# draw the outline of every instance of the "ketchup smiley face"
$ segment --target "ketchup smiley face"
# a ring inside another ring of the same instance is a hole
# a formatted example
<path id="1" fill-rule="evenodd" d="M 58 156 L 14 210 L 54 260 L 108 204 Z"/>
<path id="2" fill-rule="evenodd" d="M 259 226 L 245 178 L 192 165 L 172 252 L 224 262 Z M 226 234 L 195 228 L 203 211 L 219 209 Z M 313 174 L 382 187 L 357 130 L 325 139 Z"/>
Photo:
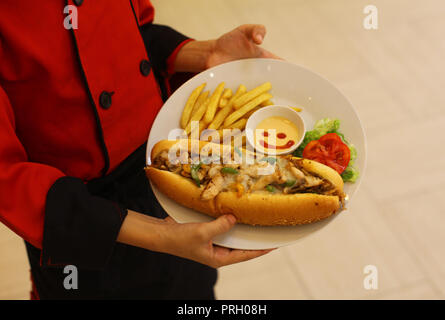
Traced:
<path id="1" fill-rule="evenodd" d="M 259 142 L 260 145 L 265 148 L 276 149 L 287 149 L 292 147 L 295 143 L 295 141 L 293 140 L 289 140 L 283 145 L 279 145 L 275 146 L 267 143 L 267 142 L 262 139 L 260 139 Z M 284 139 L 288 136 L 285 133 L 281 132 L 276 135 L 278 139 Z M 268 137 L 269 135 L 270 134 L 266 131 L 264 131 L 263 134 L 264 137 Z"/>
<path id="2" fill-rule="evenodd" d="M 278 116 L 273 116 L 264 119 L 257 125 L 256 130 L 261 130 L 258 134 L 256 144 L 264 149 L 286 150 L 294 147 L 296 143 L 300 138 L 300 134 L 296 125 L 286 118 Z"/>

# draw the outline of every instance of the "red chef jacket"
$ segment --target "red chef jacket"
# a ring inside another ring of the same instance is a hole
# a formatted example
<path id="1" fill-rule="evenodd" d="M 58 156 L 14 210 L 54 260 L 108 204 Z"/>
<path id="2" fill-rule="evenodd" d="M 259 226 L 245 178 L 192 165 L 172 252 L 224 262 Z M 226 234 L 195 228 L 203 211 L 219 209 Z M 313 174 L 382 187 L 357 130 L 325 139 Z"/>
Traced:
<path id="1" fill-rule="evenodd" d="M 147 139 L 152 123 L 162 104 L 161 93 L 155 78 L 154 69 L 165 75 L 172 71 L 176 54 L 188 39 L 170 29 L 152 24 L 154 10 L 149 0 L 74 0 L 29 1 L 25 0 L 0 0 L 0 220 L 12 230 L 34 246 L 48 252 L 45 262 L 68 263 L 44 246 L 45 232 L 49 233 L 47 243 L 76 241 L 74 236 L 67 240 L 78 219 L 88 218 L 100 237 L 106 237 L 107 219 L 114 219 L 108 241 L 114 240 L 126 210 L 104 200 L 87 199 L 83 208 L 69 193 L 63 201 L 67 203 L 72 202 L 72 212 L 56 203 L 62 193 L 54 191 L 52 196 L 48 196 L 50 189 L 66 190 L 82 188 L 80 182 L 85 182 L 111 172 Z M 78 29 L 68 29 L 64 27 L 66 5 L 74 5 L 78 14 Z M 101 247 L 94 248 L 94 238 L 86 249 L 91 251 L 91 257 L 105 250 Z M 148 41 L 144 41 L 139 30 L 145 28 Z M 150 43 L 158 44 L 150 57 Z M 45 222 L 50 206 L 53 217 Z M 101 209 L 108 212 L 97 217 Z"/>

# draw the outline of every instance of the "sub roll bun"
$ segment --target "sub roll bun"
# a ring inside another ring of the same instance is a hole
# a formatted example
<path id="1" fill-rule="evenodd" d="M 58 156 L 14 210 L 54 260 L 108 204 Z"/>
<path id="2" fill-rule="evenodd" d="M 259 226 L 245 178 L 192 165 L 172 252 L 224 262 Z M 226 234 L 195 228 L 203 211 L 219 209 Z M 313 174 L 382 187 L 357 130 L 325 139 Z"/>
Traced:
<path id="1" fill-rule="evenodd" d="M 265 156 L 230 146 L 195 140 L 162 140 L 153 147 L 151 154 L 151 164 L 145 168 L 148 179 L 165 195 L 182 205 L 216 218 L 221 215 L 228 214 L 234 215 L 239 223 L 266 226 L 307 224 L 327 218 L 343 208 L 344 198 L 342 178 L 336 171 L 316 161 L 288 156 Z"/>

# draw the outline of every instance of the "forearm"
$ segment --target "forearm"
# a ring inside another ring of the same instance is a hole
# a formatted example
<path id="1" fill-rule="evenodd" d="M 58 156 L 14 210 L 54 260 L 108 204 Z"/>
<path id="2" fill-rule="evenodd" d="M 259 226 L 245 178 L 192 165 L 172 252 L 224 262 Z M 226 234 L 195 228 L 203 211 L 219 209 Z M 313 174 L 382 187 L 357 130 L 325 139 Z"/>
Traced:
<path id="1" fill-rule="evenodd" d="M 116 241 L 126 244 L 142 248 L 153 251 L 162 251 L 162 244 L 165 237 L 164 228 L 165 223 L 164 220 L 152 217 L 129 210 L 128 213 L 122 225 Z"/>
<path id="2" fill-rule="evenodd" d="M 209 63 L 210 57 L 214 50 L 215 46 L 215 40 L 208 40 L 206 41 L 191 41 L 184 45 L 178 53 L 175 61 L 174 68 L 174 72 L 200 72 L 208 68 L 209 68 Z"/>

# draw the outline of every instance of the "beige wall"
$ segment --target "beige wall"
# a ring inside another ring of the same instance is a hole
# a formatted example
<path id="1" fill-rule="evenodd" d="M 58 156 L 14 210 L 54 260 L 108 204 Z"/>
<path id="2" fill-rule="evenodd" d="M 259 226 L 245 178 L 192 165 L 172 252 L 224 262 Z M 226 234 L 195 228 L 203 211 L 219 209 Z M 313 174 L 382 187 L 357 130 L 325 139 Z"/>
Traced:
<path id="1" fill-rule="evenodd" d="M 316 0 L 308 1 L 286 0 L 218 0 L 154 0 L 157 23 L 168 24 L 196 39 L 213 38 L 243 23 L 263 23 L 269 31 L 263 46 L 289 61 L 309 67 L 332 81 L 351 101 L 360 115 L 367 132 L 369 158 L 365 179 L 349 210 L 322 231 L 301 244 L 285 247 L 257 260 L 222 268 L 216 290 L 220 299 L 290 299 L 361 298 L 382 299 L 445 298 L 444 214 L 445 200 L 445 140 L 443 132 L 445 125 L 445 38 L 442 33 L 445 28 L 445 2 L 441 0 L 425 0 L 421 2 L 412 0 Z M 29 287 L 27 266 L 23 243 L 2 225 L 0 231 L 0 298 L 27 299 Z M 365 30 L 363 26 L 363 8 L 372 2 L 379 10 L 379 30 Z M 365 290 L 363 286 L 363 267 L 370 264 L 377 266 L 379 273 L 379 290 Z"/>

